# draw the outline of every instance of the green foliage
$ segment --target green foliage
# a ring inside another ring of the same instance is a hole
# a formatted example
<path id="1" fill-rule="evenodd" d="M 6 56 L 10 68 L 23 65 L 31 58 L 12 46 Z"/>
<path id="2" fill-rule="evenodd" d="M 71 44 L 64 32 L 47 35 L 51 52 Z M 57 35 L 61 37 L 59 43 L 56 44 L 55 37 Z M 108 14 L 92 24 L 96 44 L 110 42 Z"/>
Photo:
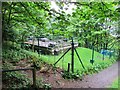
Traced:
<path id="1" fill-rule="evenodd" d="M 18 89 L 29 88 L 27 89 L 31 88 L 29 89 L 33 88 L 32 85 L 32 80 L 31 82 L 32 78 L 28 78 L 26 74 L 22 74 L 22 72 L 20 71 L 17 71 L 13 72 L 5 72 L 1 74 L 3 74 L 2 77 L 3 75 L 2 82 L 3 80 L 3 85 L 6 85 L 2 87 L 5 88 L 14 89 Z M 42 79 L 38 79 L 37 77 L 36 84 L 36 88 L 39 88 L 37 89 L 42 88 L 43 88 L 47 90 L 51 88 L 51 85 L 49 84 L 43 83 L 43 80 Z M 9 70 L 10 68 L 10 70 L 15 68 L 12 63 L 10 63 L 6 60 L 5 59 L 2 67 L 3 70 Z M 39 60 L 35 60 L 35 63 L 37 69 L 41 69 L 39 68 L 43 66 L 42 65 L 40 61 Z M 25 52 L 23 49 L 24 53 L 24 54 L 29 55 L 31 58 L 32 55 L 31 54 L 36 55 L 34 54 L 33 53 L 33 52 L 30 53 L 30 55 L 26 53 Z M 31 59 L 31 63 L 33 63 L 34 61 L 32 57 Z M 28 52 L 27 50 L 26 52 Z"/>
<path id="2" fill-rule="evenodd" d="M 74 73 L 66 71 L 64 71 L 62 75 L 63 78 L 66 79 L 78 79 L 82 80 L 82 74 L 78 71 Z"/>
<path id="3" fill-rule="evenodd" d="M 101 62 L 103 63 L 96 64 L 91 67 L 89 66 L 87 66 L 85 70 L 82 70 L 82 74 L 85 75 L 96 73 L 97 73 L 102 70 L 106 68 L 111 65 L 111 63 Z"/>
<path id="4" fill-rule="evenodd" d="M 22 59 L 26 58 L 27 57 L 26 54 L 25 54 L 20 50 L 14 50 L 10 49 L 12 50 L 3 50 L 2 54 L 3 58 L 3 60 L 6 60 L 10 62 L 17 62 L 21 60 Z"/>
<path id="5" fill-rule="evenodd" d="M 33 65 L 36 69 L 40 69 L 42 65 L 41 61 L 37 58 L 37 57 L 33 56 L 31 58 L 31 63 L 33 63 Z"/>
<path id="6" fill-rule="evenodd" d="M 82 67 L 81 64 L 78 59 L 77 55 L 75 53 L 74 60 L 74 70 L 75 72 L 79 71 L 80 74 L 86 74 L 84 75 L 89 74 L 96 73 L 105 68 L 109 66 L 116 61 L 116 59 L 112 57 L 110 60 L 107 56 L 105 56 L 105 60 L 102 60 L 102 54 L 99 53 L 95 51 L 94 56 L 94 61 L 95 61 L 93 65 L 90 63 L 90 62 L 92 55 L 92 50 L 90 49 L 85 48 L 81 47 L 80 47 L 78 48 L 77 49 L 77 50 L 83 63 L 85 67 L 85 71 Z M 64 69 L 65 70 L 69 69 L 67 67 L 69 62 L 71 62 L 71 51 L 70 51 L 64 56 L 64 60 L 63 57 L 56 65 L 56 66 Z M 61 54 L 57 56 L 43 55 L 41 56 L 41 60 L 42 60 L 49 64 L 53 64 L 60 58 L 62 54 Z"/>
<path id="7" fill-rule="evenodd" d="M 36 66 L 39 67 L 40 67 L 40 65 L 42 61 L 40 61 L 40 58 L 38 54 L 30 51 L 25 50 L 20 48 L 20 44 L 14 43 L 14 44 L 13 46 L 13 42 L 7 42 L 9 41 L 5 42 L 4 41 L 3 46 L 2 55 L 3 61 L 13 62 L 14 63 L 18 62 L 23 59 L 28 59 L 31 63 L 35 62 Z"/>
<path id="8" fill-rule="evenodd" d="M 36 87 L 37 89 L 44 88 L 42 89 L 47 90 L 51 89 L 51 85 L 47 83 L 44 83 L 42 78 L 37 78 L 36 83 Z"/>
<path id="9" fill-rule="evenodd" d="M 111 88 L 116 88 L 120 89 L 119 85 L 120 87 L 120 77 L 116 79 L 115 79 L 110 87 Z"/>
<path id="10" fill-rule="evenodd" d="M 20 72 L 6 72 L 8 73 L 3 73 L 3 77 L 4 75 L 3 79 L 4 83 L 6 80 L 9 85 L 7 86 L 11 88 L 15 88 L 17 87 L 18 88 L 23 87 L 27 85 L 31 85 L 30 84 L 31 81 L 27 78 L 25 74 L 21 74 Z M 12 79 L 12 80 L 11 81 L 11 79 Z M 14 87 L 14 86 L 15 86 L 16 87 Z"/>
<path id="11" fill-rule="evenodd" d="M 70 3 L 57 2 L 57 4 L 60 8 L 60 12 L 53 9 L 50 9 L 50 2 L 3 2 L 2 5 L 2 13 L 3 13 L 2 17 L 3 31 L 3 40 L 8 40 L 16 42 L 18 41 L 20 42 L 24 42 L 28 36 L 34 36 L 34 37 L 48 34 L 61 35 L 62 35 L 68 38 L 72 36 L 77 36 L 80 42 L 79 42 L 81 46 L 89 47 L 90 48 L 89 44 L 93 43 L 94 40 L 95 44 L 95 47 L 99 48 L 97 49 L 103 48 L 103 45 L 105 42 L 106 46 L 107 47 L 111 42 L 111 40 L 109 39 L 114 38 L 110 35 L 110 31 L 111 27 L 115 27 L 115 25 L 113 25 L 118 19 L 119 14 L 116 7 L 118 6 L 118 2 L 109 2 L 111 3 L 103 2 L 79 2 L 75 3 L 76 9 L 74 9 L 72 14 L 68 14 L 63 10 L 63 6 L 67 5 L 70 7 L 69 5 Z M 107 39 L 105 38 L 108 37 Z"/>
<path id="12" fill-rule="evenodd" d="M 20 71 L 15 71 L 17 72 L 3 72 L 2 75 L 3 76 L 2 79 L 3 85 L 5 85 L 4 88 L 14 89 L 15 88 L 20 88 L 27 87 L 31 85 L 31 80 L 27 78 L 27 75 L 23 74 L 22 75 Z M 3 71 L 4 69 L 7 70 L 15 68 L 11 65 L 13 64 L 7 63 L 3 63 L 3 67 L 2 65 Z"/>
<path id="13" fill-rule="evenodd" d="M 10 63 L 6 61 L 2 64 L 2 69 L 6 69 L 4 70 L 10 69 L 14 69 L 13 65 Z"/>
<path id="14" fill-rule="evenodd" d="M 50 34 L 54 36 L 54 35 L 58 36 L 61 35 L 68 38 L 72 36 L 74 37 L 78 37 L 79 42 L 80 46 L 86 47 L 90 48 L 94 40 L 94 44 L 95 48 L 99 49 L 99 50 L 105 46 L 105 48 L 109 47 L 113 42 L 111 42 L 117 38 L 115 38 L 109 34 L 111 28 L 109 27 L 115 27 L 114 22 L 118 21 L 119 13 L 116 8 L 118 6 L 118 2 L 112 2 L 108 3 L 104 2 L 79 2 L 75 4 L 77 6 L 73 13 L 72 14 L 68 14 L 63 11 L 62 7 L 66 4 L 62 2 L 58 3 L 57 3 L 61 9 L 61 11 L 60 12 L 50 9 L 50 2 L 46 2 L 42 1 L 44 2 L 3 2 L 2 5 L 2 28 L 3 42 L 6 41 L 13 41 L 8 44 L 9 45 L 4 45 L 4 42 L 3 45 L 3 50 L 2 57 L 3 55 L 3 60 L 11 62 L 17 62 L 22 59 L 25 58 L 30 59 L 32 63 L 34 62 L 36 66 L 36 68 L 39 68 L 41 64 L 41 60 L 50 64 L 53 64 L 55 61 L 53 56 L 46 55 L 42 55 L 42 57 L 39 57 L 39 55 L 35 53 L 21 49 L 20 50 L 20 46 L 21 45 L 17 44 L 26 41 L 28 36 L 41 36 L 44 34 L 45 36 Z M 104 61 L 102 61 L 102 55 L 96 52 L 95 51 L 95 56 L 94 58 L 95 62 L 93 66 L 89 63 L 89 60 L 91 60 L 91 50 L 84 48 L 79 49 L 80 48 L 77 49 L 80 54 L 80 56 L 86 68 L 87 69 L 83 70 L 80 64 L 77 60 L 77 56 L 75 56 L 75 71 L 79 70 L 81 74 L 85 74 L 94 73 L 107 67 L 112 64 L 115 60 L 109 60 L 106 56 Z M 71 52 L 69 52 L 64 59 L 64 69 L 67 70 L 67 65 L 70 61 L 71 59 L 70 54 L 71 56 Z M 67 72 L 65 72 L 64 76 L 68 78 L 76 78 L 79 76 L 78 73 L 73 74 L 69 76 Z M 16 73 L 11 74 L 11 72 L 9 77 L 13 77 L 18 79 L 19 80 L 21 79 L 16 77 L 15 76 Z M 119 49 L 119 44 L 114 42 L 115 44 L 115 48 Z M 62 67 L 62 62 L 60 61 L 57 65 L 58 67 Z M 48 85 L 43 86 L 46 88 L 51 87 Z M 57 56 L 55 56 L 58 59 L 61 55 Z M 115 32 L 119 32 L 117 31 L 115 30 Z M 20 77 L 18 74 L 16 75 Z"/>
<path id="15" fill-rule="evenodd" d="M 51 87 L 53 87 L 49 84 L 44 84 L 43 87 L 45 90 L 51 90 Z"/>
<path id="16" fill-rule="evenodd" d="M 3 18 L 2 16 L 3 20 L 2 19 L 3 23 L 3 39 L 6 40 L 11 40 L 11 41 L 15 40 L 16 42 L 19 41 L 24 41 L 26 37 L 30 35 L 31 34 L 35 34 L 32 36 L 41 35 L 38 33 L 41 33 L 42 34 L 46 28 L 48 24 L 48 22 L 47 17 L 48 19 L 49 3 L 47 2 L 42 2 L 38 3 L 34 2 L 28 3 L 30 2 L 3 2 L 2 4 L 3 8 L 2 6 Z M 39 29 L 41 30 L 38 30 Z"/>
<path id="17" fill-rule="evenodd" d="M 36 66 L 34 67 L 38 70 L 46 63 L 41 59 L 40 54 L 39 56 L 37 52 L 33 52 L 29 50 L 30 51 L 24 50 L 22 48 L 22 53 L 26 54 L 27 55 L 27 59 L 31 60 L 30 61 L 30 63 L 31 63 Z"/>

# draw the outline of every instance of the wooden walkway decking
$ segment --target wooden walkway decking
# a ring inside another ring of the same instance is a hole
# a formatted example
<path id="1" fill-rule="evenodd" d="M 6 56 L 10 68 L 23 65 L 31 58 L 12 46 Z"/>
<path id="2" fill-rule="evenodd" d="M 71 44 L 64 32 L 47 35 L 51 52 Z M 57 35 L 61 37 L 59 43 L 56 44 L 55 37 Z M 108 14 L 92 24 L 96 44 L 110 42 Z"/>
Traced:
<path id="1" fill-rule="evenodd" d="M 33 45 L 36 47 L 39 47 L 39 49 L 43 51 L 44 52 L 48 52 L 54 55 L 54 51 L 58 52 L 63 51 L 69 48 L 71 48 L 71 43 L 70 42 L 58 43 L 50 41 L 48 42 L 39 41 L 39 46 L 38 45 L 38 41 L 34 41 L 34 44 L 33 43 L 32 41 L 28 41 L 30 42 L 23 42 L 26 44 Z M 50 44 L 54 44 L 56 46 L 52 47 L 49 47 Z M 78 43 L 76 43 L 75 42 L 74 47 L 78 47 Z"/>

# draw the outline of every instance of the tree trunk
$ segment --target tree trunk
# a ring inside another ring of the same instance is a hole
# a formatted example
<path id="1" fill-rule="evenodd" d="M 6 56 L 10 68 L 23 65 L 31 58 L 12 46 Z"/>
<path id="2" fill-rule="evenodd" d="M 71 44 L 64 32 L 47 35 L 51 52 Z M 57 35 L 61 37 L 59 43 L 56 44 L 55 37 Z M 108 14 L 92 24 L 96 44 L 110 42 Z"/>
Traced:
<path id="1" fill-rule="evenodd" d="M 89 40 L 85 39 L 85 47 L 88 48 L 88 41 Z"/>

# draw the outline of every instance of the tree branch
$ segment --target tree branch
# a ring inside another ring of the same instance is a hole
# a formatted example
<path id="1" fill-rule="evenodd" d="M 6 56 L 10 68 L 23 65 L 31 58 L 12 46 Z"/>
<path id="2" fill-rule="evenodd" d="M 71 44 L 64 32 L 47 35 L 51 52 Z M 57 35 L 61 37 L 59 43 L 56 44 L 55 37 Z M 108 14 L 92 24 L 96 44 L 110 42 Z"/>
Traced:
<path id="1" fill-rule="evenodd" d="M 9 13 L 7 23 L 9 26 L 11 18 L 12 6 L 13 4 L 13 7 L 17 4 L 12 2 L 10 5 Z"/>
<path id="2" fill-rule="evenodd" d="M 27 8 L 21 1 L 20 3 L 24 8 L 34 21 L 39 25 L 43 24 L 42 23 L 37 21 L 32 15 Z"/>

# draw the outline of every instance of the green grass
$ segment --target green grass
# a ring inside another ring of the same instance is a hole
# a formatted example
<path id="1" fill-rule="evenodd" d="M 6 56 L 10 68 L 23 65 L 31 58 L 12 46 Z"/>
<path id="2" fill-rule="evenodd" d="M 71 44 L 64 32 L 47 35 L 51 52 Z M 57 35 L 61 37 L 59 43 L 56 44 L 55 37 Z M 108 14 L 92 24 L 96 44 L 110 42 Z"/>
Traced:
<path id="1" fill-rule="evenodd" d="M 90 61 L 92 57 L 92 50 L 87 48 L 79 47 L 78 46 L 77 50 L 83 63 L 85 67 L 85 70 L 83 69 L 81 64 L 80 61 L 79 61 L 77 56 L 75 52 L 74 61 L 74 71 L 79 73 L 82 74 L 92 74 L 98 72 L 103 69 L 111 65 L 116 61 L 114 57 L 113 56 L 110 60 L 108 56 L 107 57 L 106 55 L 104 60 L 101 59 L 103 58 L 102 54 L 99 53 L 95 51 L 94 54 L 94 61 L 95 61 L 93 65 L 90 62 Z M 41 62 L 45 62 L 49 64 L 53 64 L 64 54 L 62 53 L 59 55 L 53 56 L 55 55 L 38 55 L 36 51 L 36 53 L 31 51 L 23 50 L 21 50 L 29 56 L 32 57 L 34 57 L 34 61 L 35 60 L 39 61 L 38 60 Z M 68 64 L 69 63 L 71 63 L 71 49 L 56 65 L 56 66 L 61 68 L 65 70 L 67 70 Z"/>
<path id="2" fill-rule="evenodd" d="M 111 60 L 113 59 L 109 60 L 109 57 L 105 57 L 105 60 L 102 60 L 102 54 L 99 53 L 95 51 L 94 54 L 94 59 L 95 61 L 93 66 L 90 62 L 90 61 L 92 57 L 92 50 L 87 48 L 86 48 L 81 47 L 77 48 L 77 50 L 84 65 L 86 69 L 94 67 L 96 67 L 97 64 L 98 66 L 101 65 L 101 69 L 103 65 L 104 67 L 103 68 L 107 67 L 112 64 L 113 60 Z M 61 59 L 56 65 L 58 67 L 65 68 L 63 69 L 67 70 L 67 68 L 68 63 L 71 63 L 71 51 L 70 51 L 64 56 L 65 57 Z M 46 62 L 50 64 L 54 64 L 63 54 L 63 53 L 57 56 L 47 55 L 41 55 L 41 59 Z M 81 61 L 79 61 L 77 56 L 75 52 L 74 61 L 74 67 L 75 65 L 74 69 L 75 71 L 80 70 L 80 71 L 84 69 L 82 67 L 80 62 Z"/>
<path id="3" fill-rule="evenodd" d="M 120 81 L 120 77 L 115 80 L 113 82 L 111 86 L 111 88 L 118 88 L 120 89 Z M 118 87 L 118 86 L 119 86 L 119 87 Z"/>

